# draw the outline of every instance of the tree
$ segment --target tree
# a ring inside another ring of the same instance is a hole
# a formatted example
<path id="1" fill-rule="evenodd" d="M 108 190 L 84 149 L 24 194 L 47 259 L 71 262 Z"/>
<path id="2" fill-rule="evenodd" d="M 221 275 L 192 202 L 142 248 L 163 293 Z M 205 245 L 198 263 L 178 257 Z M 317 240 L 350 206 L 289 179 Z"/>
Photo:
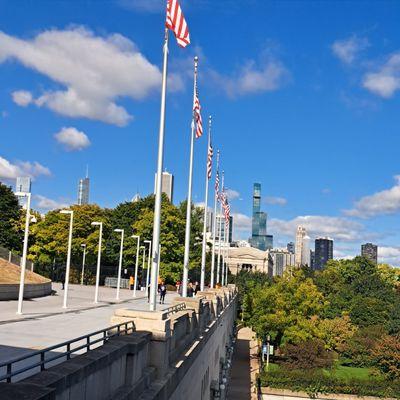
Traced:
<path id="1" fill-rule="evenodd" d="M 11 188 L 5 185 L 0 182 L 0 246 L 3 246 L 10 250 L 22 251 L 23 231 L 18 230 L 18 222 L 22 211 L 17 198 L 12 191 Z"/>
<path id="2" fill-rule="evenodd" d="M 374 364 L 385 376 L 391 380 L 400 379 L 400 335 L 392 336 L 386 335 L 380 338 L 372 350 L 372 355 L 374 362 Z"/>

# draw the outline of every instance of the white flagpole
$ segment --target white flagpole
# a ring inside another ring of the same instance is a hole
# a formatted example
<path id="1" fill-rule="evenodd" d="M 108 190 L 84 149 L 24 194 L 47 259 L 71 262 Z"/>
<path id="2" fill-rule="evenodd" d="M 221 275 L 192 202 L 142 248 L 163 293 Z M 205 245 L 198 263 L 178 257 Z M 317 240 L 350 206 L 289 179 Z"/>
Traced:
<path id="1" fill-rule="evenodd" d="M 226 257 L 225 259 L 226 251 L 226 221 L 224 224 L 224 248 L 222 254 L 222 269 L 221 280 L 222 286 L 225 286 L 225 267 Z"/>
<path id="2" fill-rule="evenodd" d="M 189 175 L 188 188 L 186 220 L 185 241 L 184 261 L 183 270 L 183 280 L 182 297 L 187 297 L 188 274 L 189 264 L 190 241 L 191 219 L 192 180 L 193 166 L 194 141 L 195 129 L 195 117 L 194 113 L 195 99 L 197 83 L 197 73 L 198 59 L 197 55 L 194 59 L 194 82 L 193 101 L 192 116 L 191 131 L 190 152 Z"/>
<path id="3" fill-rule="evenodd" d="M 151 275 L 150 298 L 150 310 L 155 312 L 156 308 L 157 282 L 157 276 L 159 260 L 160 223 L 161 211 L 161 197 L 163 163 L 165 119 L 167 76 L 168 50 L 168 28 L 165 28 L 165 37 L 163 51 L 163 66 L 162 83 L 161 100 L 160 121 L 159 132 L 158 155 L 157 168 L 156 185 L 155 202 L 152 247 L 152 266 Z"/>
<path id="4" fill-rule="evenodd" d="M 229 239 L 230 221 L 231 220 L 229 220 L 226 226 L 226 234 L 225 239 L 226 237 L 226 241 L 227 247 L 226 245 L 225 262 L 225 285 L 229 284 L 228 283 L 228 266 L 229 250 L 229 246 L 230 244 Z"/>
<path id="5" fill-rule="evenodd" d="M 220 283 L 220 273 L 221 253 L 221 244 L 222 228 L 221 224 L 222 212 L 222 201 L 220 201 L 220 210 L 219 225 L 218 230 L 219 228 L 219 240 L 218 249 L 217 268 L 217 278 L 216 282 L 219 283 Z M 221 185 L 222 190 L 221 192 L 225 191 L 224 190 L 224 171 L 222 171 L 222 187 Z"/>
<path id="6" fill-rule="evenodd" d="M 208 201 L 209 178 L 208 175 L 208 155 L 211 142 L 211 126 L 212 118 L 213 117 L 209 116 L 209 122 L 208 143 L 207 148 L 206 171 L 206 176 L 205 195 L 204 218 L 203 231 L 202 254 L 201 268 L 200 289 L 202 291 L 204 291 L 205 277 L 206 252 L 207 240 L 206 241 L 207 228 Z"/>
<path id="7" fill-rule="evenodd" d="M 213 288 L 214 286 L 214 281 L 215 259 L 215 251 L 216 229 L 217 209 L 218 197 L 218 193 L 216 189 L 215 190 L 214 204 L 213 223 L 213 239 L 212 237 L 213 243 L 212 249 L 211 268 L 211 272 L 210 287 Z M 219 156 L 220 154 L 218 149 L 217 154 L 216 166 L 216 170 L 219 174 Z"/>

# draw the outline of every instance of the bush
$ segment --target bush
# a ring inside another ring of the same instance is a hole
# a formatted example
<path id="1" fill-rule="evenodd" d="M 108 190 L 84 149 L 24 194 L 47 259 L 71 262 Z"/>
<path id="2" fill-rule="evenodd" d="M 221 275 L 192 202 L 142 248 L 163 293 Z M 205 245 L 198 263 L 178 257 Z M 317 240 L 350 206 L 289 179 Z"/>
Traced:
<path id="1" fill-rule="evenodd" d="M 400 335 L 394 336 L 385 335 L 378 341 L 372 351 L 372 356 L 374 360 L 374 364 L 389 380 L 400 379 Z"/>
<path id="2" fill-rule="evenodd" d="M 318 339 L 310 340 L 295 345 L 289 344 L 285 345 L 283 351 L 284 361 L 281 363 L 288 369 L 307 369 L 328 368 L 332 367 L 334 359 L 333 353 L 326 350 L 324 342 Z"/>

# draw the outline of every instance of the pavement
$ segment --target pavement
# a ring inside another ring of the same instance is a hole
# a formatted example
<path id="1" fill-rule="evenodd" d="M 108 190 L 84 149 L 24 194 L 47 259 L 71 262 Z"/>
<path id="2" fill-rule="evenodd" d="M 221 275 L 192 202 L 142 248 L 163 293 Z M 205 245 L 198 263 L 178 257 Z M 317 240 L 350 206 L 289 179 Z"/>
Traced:
<path id="1" fill-rule="evenodd" d="M 60 284 L 53 284 L 54 295 L 24 301 L 22 316 L 16 315 L 17 301 L 1 301 L 0 306 L 0 363 L 8 361 L 20 356 L 88 334 L 92 332 L 104 329 L 110 326 L 110 320 L 116 308 L 127 308 L 141 310 L 148 310 L 149 305 L 145 293 L 137 290 L 137 297 L 133 298 L 133 292 L 126 289 L 120 289 L 120 300 L 116 301 L 116 288 L 99 287 L 99 304 L 94 304 L 94 286 L 69 285 L 68 298 L 68 309 L 62 308 L 64 294 Z M 170 307 L 170 302 L 175 297 L 175 293 L 167 293 L 165 305 L 156 304 L 158 309 Z M 5 371 L 0 368 L 0 376 Z M 20 375 L 20 379 L 28 375 Z"/>

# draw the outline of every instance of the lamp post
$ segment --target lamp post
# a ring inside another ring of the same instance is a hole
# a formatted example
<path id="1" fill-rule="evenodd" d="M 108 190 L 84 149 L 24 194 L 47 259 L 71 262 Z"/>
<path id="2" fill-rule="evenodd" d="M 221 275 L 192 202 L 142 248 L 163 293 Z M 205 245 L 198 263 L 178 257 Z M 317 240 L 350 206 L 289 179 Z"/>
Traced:
<path id="1" fill-rule="evenodd" d="M 95 296 L 94 303 L 98 304 L 98 297 L 99 285 L 100 273 L 101 253 L 102 237 L 103 223 L 101 222 L 92 222 L 91 225 L 94 226 L 99 226 L 99 234 L 98 255 L 97 262 L 96 279 Z"/>
<path id="2" fill-rule="evenodd" d="M 121 233 L 120 255 L 119 260 L 118 274 L 117 283 L 116 300 L 119 300 L 120 289 L 121 279 L 121 273 L 123 256 L 123 252 L 124 234 L 124 229 L 114 229 L 114 233 L 115 232 Z"/>
<path id="3" fill-rule="evenodd" d="M 137 240 L 137 245 L 136 258 L 135 271 L 134 282 L 134 286 L 133 297 L 136 297 L 137 278 L 138 272 L 139 253 L 140 247 L 140 236 L 138 235 L 132 235 L 132 238 L 136 238 Z"/>
<path id="4" fill-rule="evenodd" d="M 68 240 L 67 260 L 65 278 L 64 291 L 63 308 L 66 310 L 67 306 L 68 286 L 69 282 L 70 267 L 71 255 L 72 237 L 73 219 L 73 211 L 71 210 L 61 210 L 60 213 L 62 214 L 69 215 L 70 217 L 69 235 Z"/>
<path id="5" fill-rule="evenodd" d="M 145 264 L 145 258 L 146 254 L 145 253 L 146 248 L 144 245 L 140 247 L 143 251 L 143 255 L 142 268 L 142 275 L 144 270 Z"/>
<path id="6" fill-rule="evenodd" d="M 83 255 L 82 264 L 81 281 L 81 285 L 83 285 L 84 275 L 85 264 L 86 252 L 86 244 L 81 244 L 81 246 L 83 249 Z"/>
<path id="7" fill-rule="evenodd" d="M 148 257 L 147 273 L 146 276 L 146 296 L 147 294 L 149 283 L 150 274 L 151 258 L 151 253 L 152 241 L 150 240 L 146 240 L 143 242 L 149 244 Z"/>
<path id="8" fill-rule="evenodd" d="M 26 212 L 26 216 L 24 236 L 23 251 L 23 255 L 21 265 L 20 283 L 19 292 L 17 314 L 22 315 L 22 310 L 24 290 L 24 284 L 26 267 L 26 263 L 28 244 L 29 233 L 30 213 L 31 193 L 20 192 L 16 192 L 15 195 L 19 197 L 27 197 Z"/>

